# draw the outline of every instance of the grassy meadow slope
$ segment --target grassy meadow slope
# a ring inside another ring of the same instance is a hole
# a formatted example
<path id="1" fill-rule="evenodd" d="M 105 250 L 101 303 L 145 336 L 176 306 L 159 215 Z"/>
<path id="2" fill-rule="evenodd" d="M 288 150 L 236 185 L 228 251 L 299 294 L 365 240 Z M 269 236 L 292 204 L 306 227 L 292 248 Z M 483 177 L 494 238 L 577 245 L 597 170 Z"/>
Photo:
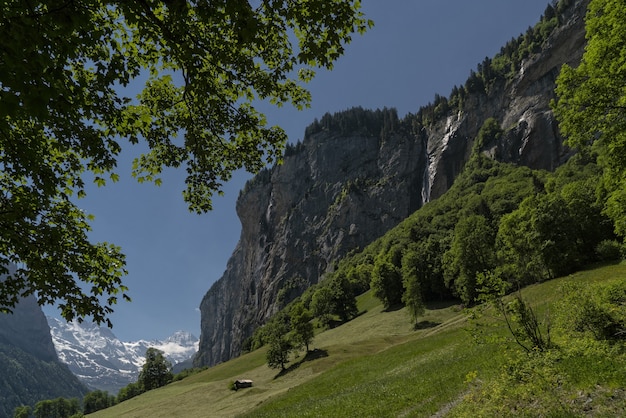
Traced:
<path id="1" fill-rule="evenodd" d="M 474 416 L 478 414 L 493 416 L 503 412 L 487 408 L 487 389 L 493 401 L 508 408 L 519 408 L 520 414 L 532 415 L 533 408 L 553 408 L 556 416 L 586 415 L 585 409 L 592 415 L 611 416 L 626 407 L 626 396 L 622 388 L 626 385 L 623 348 L 618 352 L 603 357 L 590 349 L 575 358 L 564 354 L 551 366 L 561 378 L 557 385 L 547 389 L 531 379 L 503 383 L 503 375 L 519 368 L 520 361 L 527 365 L 532 363 L 534 357 L 525 353 L 509 340 L 503 322 L 486 314 L 481 321 L 484 332 L 477 338 L 476 326 L 457 305 L 431 305 L 414 330 L 405 309 L 384 312 L 379 302 L 369 292 L 359 298 L 359 307 L 363 314 L 342 326 L 319 333 L 311 346 L 316 350 L 306 358 L 302 356 L 293 359 L 287 372 L 279 373 L 265 365 L 265 348 L 255 351 L 89 416 L 96 417 L 219 417 L 246 416 L 254 417 L 359 416 L 363 417 L 430 416 Z M 523 293 L 541 315 L 554 310 L 564 283 L 577 282 L 586 284 L 626 279 L 626 264 L 600 267 L 526 288 Z M 255 380 L 253 388 L 231 391 L 227 386 L 238 377 Z M 562 346 L 568 344 L 567 336 L 555 334 L 555 341 Z M 544 361 L 535 369 L 544 374 Z M 503 391 L 502 385 L 510 385 Z"/>

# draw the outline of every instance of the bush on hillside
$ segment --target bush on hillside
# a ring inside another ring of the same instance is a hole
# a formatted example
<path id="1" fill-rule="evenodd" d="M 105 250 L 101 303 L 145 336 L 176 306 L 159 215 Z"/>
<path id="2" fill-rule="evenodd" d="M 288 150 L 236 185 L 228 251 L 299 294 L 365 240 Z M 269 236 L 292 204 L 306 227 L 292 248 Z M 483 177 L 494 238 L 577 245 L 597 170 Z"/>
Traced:
<path id="1" fill-rule="evenodd" d="M 602 240 L 596 247 L 596 253 L 598 257 L 601 261 L 613 261 L 622 258 L 624 253 L 624 246 L 615 240 Z"/>
<path id="2" fill-rule="evenodd" d="M 613 283 L 600 285 L 576 284 L 571 284 L 565 287 L 565 296 L 561 302 L 560 307 L 561 314 L 560 319 L 562 326 L 566 331 L 591 335 L 594 339 L 613 342 L 626 340 L 626 279 L 622 279 Z"/>

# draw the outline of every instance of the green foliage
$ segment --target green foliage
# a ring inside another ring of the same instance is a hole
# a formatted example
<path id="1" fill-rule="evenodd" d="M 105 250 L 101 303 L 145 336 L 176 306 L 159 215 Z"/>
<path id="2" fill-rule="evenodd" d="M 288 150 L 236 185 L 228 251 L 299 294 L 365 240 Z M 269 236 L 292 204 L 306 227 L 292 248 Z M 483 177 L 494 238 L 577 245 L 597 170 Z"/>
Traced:
<path id="1" fill-rule="evenodd" d="M 554 112 L 559 122 L 560 129 L 567 138 L 567 144 L 587 153 L 592 143 L 601 156 L 598 160 L 605 170 L 604 186 L 611 195 L 606 203 L 606 211 L 614 221 L 616 230 L 621 236 L 626 236 L 626 212 L 624 208 L 624 193 L 626 182 L 626 121 L 624 117 L 624 111 L 626 107 L 626 94 L 623 88 L 626 83 L 626 73 L 622 70 L 626 64 L 626 57 L 623 53 L 623 40 L 626 36 L 626 12 L 621 1 L 615 0 L 591 0 L 586 19 L 586 27 L 587 45 L 579 66 L 574 69 L 567 65 L 563 66 L 557 80 L 557 101 L 553 103 Z"/>
<path id="2" fill-rule="evenodd" d="M 349 267 L 345 273 L 345 276 L 349 282 L 353 296 L 357 296 L 368 290 L 371 281 L 373 265 L 369 261 L 371 260 L 364 260 L 362 263 Z M 342 275 L 341 270 L 338 270 L 337 276 Z"/>
<path id="3" fill-rule="evenodd" d="M 485 88 L 484 82 L 482 78 L 481 78 L 479 74 L 472 70 L 471 70 L 468 78 L 465 84 L 465 89 L 468 94 L 475 94 L 484 92 Z"/>
<path id="4" fill-rule="evenodd" d="M 21 296 L 36 293 L 39 303 L 53 303 L 57 301 L 63 317 L 70 322 L 76 318 L 81 321 L 84 316 L 92 316 L 95 322 L 111 324 L 106 317 L 114 310 L 110 307 L 116 303 L 119 293 L 124 300 L 131 300 L 124 292 L 128 289 L 120 281 L 125 272 L 125 258 L 119 247 L 105 243 L 91 244 L 86 233 L 90 230 L 88 216 L 66 199 L 51 198 L 47 200 L 36 194 L 30 187 L 20 186 L 20 190 L 6 191 L 10 197 L 0 197 L 0 222 L 4 235 L 0 243 L 0 274 L 7 274 L 0 291 L 0 309 L 9 310 L 14 307 Z M 10 272 L 5 266 L 23 262 L 15 272 Z M 3 171 L 0 177 L 8 177 L 7 173 Z M 51 277 L 55 278 L 53 286 L 50 281 Z M 10 179 L 0 179 L 1 184 Z"/>
<path id="5" fill-rule="evenodd" d="M 402 259 L 402 277 L 405 290 L 402 301 L 408 306 L 416 302 L 418 307 L 421 303 L 417 298 L 428 300 L 441 299 L 446 297 L 448 293 L 444 284 L 444 268 L 442 255 L 449 246 L 450 235 L 441 235 L 436 231 L 421 230 L 417 225 L 413 225 L 411 231 L 413 241 L 404 249 Z"/>
<path id="6" fill-rule="evenodd" d="M 79 400 L 75 398 L 70 399 L 60 398 L 52 400 L 46 400 L 38 402 L 35 406 L 33 412 L 35 418 L 66 418 L 74 416 L 82 416 Z"/>
<path id="7" fill-rule="evenodd" d="M 540 321 L 535 311 L 523 297 L 519 290 L 510 298 L 505 299 L 506 294 L 510 288 L 510 283 L 503 280 L 496 274 L 491 272 L 487 272 L 477 275 L 478 299 L 494 308 L 498 314 L 504 321 L 510 334 L 514 339 L 518 346 L 528 353 L 535 352 L 542 352 L 553 348 L 550 332 L 550 323 L 546 321 Z"/>
<path id="8" fill-rule="evenodd" d="M 345 276 L 337 275 L 328 282 L 333 295 L 333 303 L 331 312 L 339 317 L 342 322 L 346 322 L 355 317 L 358 313 L 355 294 L 353 287 L 353 283 Z"/>
<path id="9" fill-rule="evenodd" d="M 626 279 L 622 279 L 610 283 L 590 286 L 584 286 L 580 284 L 571 284 L 564 288 L 564 297 L 560 304 L 560 320 L 564 328 L 580 333 L 587 333 L 597 340 L 618 341 L 626 341 Z"/>
<path id="10" fill-rule="evenodd" d="M 289 318 L 282 310 L 275 316 L 271 322 L 267 324 L 268 330 L 267 332 L 269 341 L 269 346 L 266 357 L 269 367 L 274 368 L 280 368 L 281 370 L 285 370 L 285 366 L 289 360 L 289 356 L 294 348 L 293 343 L 289 336 L 290 327 Z"/>
<path id="11" fill-rule="evenodd" d="M 539 195 L 534 199 L 529 199 L 532 207 L 531 220 L 532 232 L 536 233 L 538 239 L 536 243 L 547 274 L 550 279 L 572 271 L 579 264 L 578 259 L 580 255 L 577 247 L 575 223 L 571 213 L 568 209 L 567 203 L 561 196 L 550 194 L 546 195 Z"/>
<path id="12" fill-rule="evenodd" d="M 595 251 L 600 261 L 614 261 L 619 259 L 623 257 L 624 253 L 624 245 L 614 240 L 604 240 L 597 244 Z"/>
<path id="13" fill-rule="evenodd" d="M 568 201 L 562 195 L 553 197 L 549 194 L 547 199 L 540 201 L 536 212 L 537 220 L 535 225 L 539 234 L 544 240 L 542 247 L 544 259 L 548 268 L 551 272 L 551 277 L 561 276 L 594 259 L 593 254 L 594 245 L 589 247 L 590 258 L 585 256 L 583 243 L 589 236 L 582 230 L 586 225 L 576 222 L 585 215 L 578 209 L 586 209 L 590 206 L 578 207 L 573 207 L 577 202 L 573 199 Z M 573 190 L 580 191 L 579 185 L 574 185 Z M 586 188 L 585 191 L 589 192 L 591 188 Z M 594 214 L 598 215 L 599 211 Z"/>
<path id="14" fill-rule="evenodd" d="M 96 390 L 88 393 L 84 396 L 82 404 L 83 404 L 83 413 L 88 414 L 110 407 L 116 404 L 117 400 L 115 396 L 109 394 L 108 392 L 100 390 Z"/>
<path id="15" fill-rule="evenodd" d="M 478 372 L 469 375 L 470 387 L 462 402 L 452 410 L 450 416 L 610 416 L 620 415 L 626 405 L 626 396 L 621 388 L 626 382 L 626 372 L 622 366 L 626 358 L 623 342 L 626 329 L 624 306 L 626 302 L 626 281 L 619 274 L 599 283 L 594 283 L 591 278 L 600 274 L 600 269 L 570 278 L 561 285 L 556 285 L 556 303 L 550 305 L 550 311 L 556 312 L 555 334 L 559 340 L 558 346 L 551 344 L 543 349 L 527 349 L 525 355 L 507 348 L 507 360 L 499 375 L 483 381 Z M 483 282 L 487 291 L 483 294 L 487 300 L 494 302 L 500 311 L 506 309 L 507 304 L 503 298 L 507 284 L 496 276 L 489 276 Z M 514 310 L 522 313 L 529 309 L 526 299 L 515 297 L 512 302 L 522 301 L 523 305 L 512 306 Z M 532 334 L 524 331 L 530 342 Z M 536 315 L 529 323 L 537 323 Z M 542 289 L 544 295 L 547 289 Z"/>
<path id="16" fill-rule="evenodd" d="M 295 144 L 288 142 L 285 147 L 284 158 L 300 153 L 304 148 L 304 144 L 302 141 L 298 140 Z"/>
<path id="17" fill-rule="evenodd" d="M 615 239 L 613 223 L 603 209 L 606 195 L 598 192 L 597 185 L 602 182 L 602 173 L 596 164 L 588 164 L 584 167 L 579 167 L 584 174 L 563 186 L 559 191 L 560 197 L 566 202 L 566 209 L 572 221 L 571 227 L 576 235 L 576 244 L 579 259 L 583 263 L 596 260 L 598 246 L 602 241 Z"/>
<path id="18" fill-rule="evenodd" d="M 311 309 L 314 315 L 324 326 L 328 326 L 332 319 L 333 296 L 330 287 L 326 286 L 320 286 L 314 293 L 311 300 Z"/>
<path id="19" fill-rule="evenodd" d="M 527 356 L 510 355 L 510 360 L 497 377 L 486 382 L 480 381 L 480 377 L 472 383 L 469 392 L 458 406 L 452 410 L 449 417 L 500 416 L 551 416 L 572 417 L 595 416 L 617 416 L 622 415 L 626 402 L 623 392 L 620 388 L 624 381 L 623 368 L 619 365 L 625 360 L 624 353 L 607 351 L 604 347 L 594 347 L 583 350 L 560 352 L 538 353 Z M 594 383 L 590 384 L 578 382 L 574 373 L 588 373 Z M 604 373 L 610 369 L 613 373 Z"/>
<path id="20" fill-rule="evenodd" d="M 148 151 L 134 160 L 132 171 L 137 180 L 159 183 L 163 169 L 185 167 L 187 174 L 183 196 L 191 211 L 202 213 L 212 209 L 212 198 L 240 167 L 254 173 L 270 162 L 280 161 L 286 133 L 278 127 L 268 127 L 265 116 L 256 109 L 257 103 L 268 102 L 278 106 L 289 103 L 300 109 L 310 104 L 310 95 L 303 85 L 314 77 L 316 68 L 331 68 L 355 33 L 363 33 L 374 24 L 362 16 L 359 0 L 329 0 L 261 2 L 253 8 L 247 1 L 195 2 L 190 1 L 140 2 L 97 2 L 88 4 L 47 0 L 35 3 L 3 2 L 0 6 L 0 174 L 0 223 L 3 233 L 0 242 L 0 273 L 5 273 L 10 262 L 24 267 L 8 279 L 0 294 L 0 308 L 11 309 L 20 295 L 37 294 L 40 304 L 60 302 L 65 319 L 92 317 L 98 323 L 106 321 L 119 295 L 128 300 L 121 278 L 125 273 L 124 257 L 116 246 L 88 241 L 89 218 L 76 207 L 73 199 L 85 196 L 85 182 L 91 179 L 99 186 L 118 179 L 115 169 L 119 155 L 126 143 L 143 143 Z M 142 90 L 136 98 L 127 96 L 136 86 Z"/>
<path id="21" fill-rule="evenodd" d="M 401 270 L 402 276 L 403 286 L 405 290 L 402 296 L 402 301 L 408 309 L 412 322 L 417 323 L 418 317 L 424 314 L 425 308 L 423 297 L 422 282 L 424 281 L 422 268 L 424 267 L 422 263 L 422 255 L 413 248 L 409 247 L 403 254 L 402 259 L 402 266 Z M 416 249 L 422 249 L 421 246 Z"/>
<path id="22" fill-rule="evenodd" d="M 493 269 L 495 265 L 495 234 L 487 219 L 481 215 L 471 215 L 458 221 L 454 230 L 454 238 L 450 248 L 444 255 L 444 274 L 446 282 L 462 300 L 465 304 L 473 304 L 476 298 L 476 278 L 478 274 Z"/>
<path id="23" fill-rule="evenodd" d="M 612 226 L 610 221 L 602 212 L 602 200 L 597 197 L 596 185 L 600 180 L 601 172 L 596 165 L 583 156 L 575 156 L 551 176 L 546 183 L 544 192 L 530 196 L 523 201 L 517 210 L 503 217 L 499 225 L 497 237 L 498 257 L 500 269 L 509 281 L 525 284 L 566 274 L 588 263 L 598 260 L 596 249 L 600 241 L 613 239 Z"/>
<path id="24" fill-rule="evenodd" d="M 155 389 L 163 386 L 171 382 L 173 378 L 170 362 L 165 358 L 163 352 L 153 347 L 151 347 L 146 350 L 145 362 L 139 375 L 138 382 L 145 391 Z"/>
<path id="25" fill-rule="evenodd" d="M 386 253 L 381 253 L 376 260 L 372 272 L 371 288 L 375 297 L 381 300 L 386 310 L 396 306 L 401 305 L 404 291 L 401 267 L 401 247 L 395 246 Z"/>
<path id="26" fill-rule="evenodd" d="M 303 303 L 300 302 L 295 304 L 291 307 L 290 314 L 291 340 L 294 346 L 298 348 L 305 347 L 307 353 L 314 336 L 314 328 L 312 322 L 312 315 L 309 310 L 305 308 Z"/>
<path id="27" fill-rule="evenodd" d="M 479 286 L 476 279 L 485 274 L 495 273 L 517 287 L 565 274 L 599 259 L 598 246 L 601 242 L 614 239 L 611 222 L 602 211 L 604 197 L 595 190 L 602 172 L 589 156 L 576 155 L 553 173 L 535 172 L 527 168 L 499 163 L 475 153 L 447 193 L 420 209 L 383 237 L 357 253 L 342 260 L 335 271 L 311 292 L 311 308 L 314 316 L 327 326 L 337 313 L 330 284 L 339 279 L 353 283 L 354 292 L 363 292 L 368 279 L 374 294 L 387 309 L 395 305 L 406 304 L 412 321 L 417 321 L 424 303 L 455 295 L 467 304 L 475 303 Z M 500 132 L 496 120 L 485 124 L 484 139 Z M 521 302 L 515 315 L 531 319 L 532 315 Z"/>
<path id="28" fill-rule="evenodd" d="M 513 329 L 513 334 L 516 339 L 516 342 L 528 352 L 533 351 L 545 351 L 553 347 L 550 334 L 550 327 L 549 318 L 545 321 L 540 321 L 536 313 L 527 301 L 518 292 L 510 303 L 508 309 L 513 322 L 517 324 L 517 328 Z"/>
<path id="29" fill-rule="evenodd" d="M 328 113 L 324 114 L 320 120 L 315 119 L 314 122 L 305 129 L 305 139 L 317 133 L 324 131 L 332 131 L 344 136 L 357 134 L 376 137 L 383 139 L 405 125 L 399 120 L 396 108 L 386 108 L 374 110 L 367 110 L 360 107 L 355 107 L 350 109 L 332 114 Z"/>
<path id="30" fill-rule="evenodd" d="M 347 276 L 343 275 L 340 270 L 333 275 L 326 279 L 315 288 L 311 297 L 310 308 L 313 314 L 320 322 L 324 326 L 329 326 L 337 317 L 343 323 L 355 317 L 358 313 L 355 296 L 354 285 Z"/>
<path id="31" fill-rule="evenodd" d="M 131 382 L 126 386 L 120 389 L 117 396 L 117 402 L 119 403 L 137 396 L 145 392 L 144 388 L 140 382 Z"/>
<path id="32" fill-rule="evenodd" d="M 20 406 L 16 407 L 13 414 L 13 418 L 29 418 L 31 417 L 32 409 L 30 406 Z"/>
<path id="33" fill-rule="evenodd" d="M 563 387 L 565 376 L 558 366 L 559 357 L 552 354 L 532 353 L 528 355 L 518 356 L 514 354 L 508 354 L 509 359 L 501 370 L 500 374 L 486 382 L 480 382 L 476 375 L 469 375 L 471 386 L 468 394 L 464 397 L 463 401 L 452 410 L 449 416 L 454 417 L 497 416 L 576 416 L 575 411 L 565 400 L 570 395 Z"/>
<path id="34" fill-rule="evenodd" d="M 492 145 L 498 141 L 502 137 L 503 131 L 497 119 L 492 117 L 485 120 L 478 133 L 473 146 L 474 152 L 480 152 L 484 148 Z"/>
<path id="35" fill-rule="evenodd" d="M 611 192 L 606 202 L 605 207 L 605 213 L 613 220 L 615 228 L 615 232 L 625 240 L 626 234 L 626 181 L 623 180 L 619 183 L 616 182 L 609 171 L 605 177 L 606 188 Z"/>
<path id="36" fill-rule="evenodd" d="M 330 277 L 348 276 L 356 284 L 369 277 L 372 290 L 387 308 L 404 303 L 410 307 L 412 320 L 416 320 L 423 303 L 450 297 L 452 292 L 460 296 L 467 303 L 472 303 L 476 295 L 475 288 L 475 275 L 496 267 L 495 234 L 503 216 L 516 209 L 524 198 L 544 188 L 546 174 L 534 172 L 526 168 L 499 163 L 480 155 L 474 155 L 449 191 L 438 199 L 427 204 L 395 228 L 360 252 L 344 259 Z M 315 316 L 329 319 L 330 306 L 320 302 L 330 300 L 330 291 L 317 289 L 311 305 Z M 366 290 L 359 287 L 359 292 Z"/>
<path id="37" fill-rule="evenodd" d="M 524 284 L 540 280 L 546 276 L 541 254 L 532 231 L 531 217 L 530 212 L 534 198 L 532 197 L 526 199 L 516 211 L 502 218 L 497 235 L 497 252 L 500 263 L 499 269 L 509 281 Z"/>
<path id="38" fill-rule="evenodd" d="M 305 303 L 297 299 L 272 317 L 264 326 L 257 329 L 252 337 L 248 339 L 244 345 L 247 351 L 252 351 L 264 345 L 269 345 L 266 357 L 266 361 L 270 367 L 284 370 L 292 351 L 304 348 L 309 352 L 309 347 L 314 337 L 313 315 L 310 310 L 306 308 Z M 321 292 L 320 295 L 325 294 L 325 292 Z"/>

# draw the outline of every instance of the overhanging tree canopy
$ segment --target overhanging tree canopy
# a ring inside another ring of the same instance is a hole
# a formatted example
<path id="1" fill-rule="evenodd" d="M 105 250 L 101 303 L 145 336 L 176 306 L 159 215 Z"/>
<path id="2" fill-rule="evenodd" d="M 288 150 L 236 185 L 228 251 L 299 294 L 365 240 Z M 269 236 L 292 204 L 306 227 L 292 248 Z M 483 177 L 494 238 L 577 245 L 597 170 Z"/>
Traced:
<path id="1" fill-rule="evenodd" d="M 92 244 L 88 239 L 89 219 L 75 204 L 74 198 L 85 196 L 85 182 L 92 177 L 99 186 L 118 178 L 114 170 L 122 146 L 144 142 L 150 150 L 134 161 L 132 174 L 140 181 L 158 181 L 163 167 L 185 167 L 187 173 L 184 197 L 192 211 L 199 213 L 211 210 L 211 198 L 239 167 L 255 172 L 265 164 L 279 160 L 286 137 L 283 129 L 267 126 L 265 118 L 253 105 L 259 99 L 279 105 L 290 103 L 299 108 L 307 106 L 311 96 L 301 84 L 313 78 L 316 68 L 331 68 L 354 32 L 363 33 L 372 23 L 362 16 L 359 0 L 235 0 L 165 1 L 7 0 L 0 7 L 0 273 L 9 273 L 8 266 L 15 263 L 20 268 L 0 285 L 0 309 L 10 309 L 21 296 L 36 293 L 41 304 L 59 301 L 63 316 L 68 320 L 90 316 L 97 322 L 107 321 L 119 294 L 128 300 L 121 280 L 126 262 L 119 248 L 107 243 Z M 138 79 L 146 79 L 138 98 L 126 97 L 123 91 Z"/>

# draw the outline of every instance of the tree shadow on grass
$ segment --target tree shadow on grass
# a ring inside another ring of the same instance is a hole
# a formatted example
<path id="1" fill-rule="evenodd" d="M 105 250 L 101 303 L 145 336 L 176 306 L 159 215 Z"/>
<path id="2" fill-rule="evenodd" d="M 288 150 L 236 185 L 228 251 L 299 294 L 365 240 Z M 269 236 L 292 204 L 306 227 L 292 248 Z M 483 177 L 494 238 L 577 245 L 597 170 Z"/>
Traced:
<path id="1" fill-rule="evenodd" d="M 460 303 L 460 301 L 455 299 L 448 299 L 446 300 L 442 300 L 430 301 L 425 304 L 427 309 L 430 310 L 436 310 L 449 308 L 454 306 L 458 306 Z"/>
<path id="2" fill-rule="evenodd" d="M 326 325 L 328 329 L 333 329 L 351 321 L 352 320 L 368 312 L 367 310 L 362 310 L 357 313 L 353 316 L 347 319 L 330 319 Z"/>
<path id="3" fill-rule="evenodd" d="M 337 319 L 332 319 L 328 321 L 328 329 L 333 329 L 339 326 L 344 324 L 347 321 L 335 320 Z"/>
<path id="4" fill-rule="evenodd" d="M 384 312 L 394 312 L 402 309 L 406 306 L 403 304 L 394 304 L 385 309 L 384 308 Z"/>
<path id="5" fill-rule="evenodd" d="M 288 367 L 280 371 L 273 379 L 276 379 L 285 375 L 295 370 L 300 367 L 303 363 L 326 357 L 328 357 L 328 350 L 316 349 L 311 350 L 307 351 L 306 355 L 302 359 L 297 362 L 292 364 Z"/>
<path id="6" fill-rule="evenodd" d="M 414 324 L 413 328 L 415 331 L 420 330 L 431 328 L 433 328 L 441 324 L 442 323 L 431 321 L 426 321 L 421 321 Z"/>

